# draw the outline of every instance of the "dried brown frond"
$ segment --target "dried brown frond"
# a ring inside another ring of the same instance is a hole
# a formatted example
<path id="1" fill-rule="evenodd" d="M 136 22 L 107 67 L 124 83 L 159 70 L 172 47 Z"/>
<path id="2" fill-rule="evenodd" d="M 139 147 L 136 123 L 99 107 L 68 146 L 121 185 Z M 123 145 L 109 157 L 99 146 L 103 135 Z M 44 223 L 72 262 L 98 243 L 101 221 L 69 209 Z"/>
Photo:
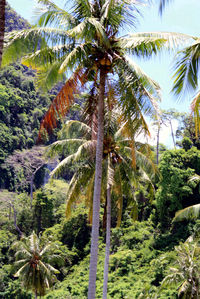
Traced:
<path id="1" fill-rule="evenodd" d="M 72 76 L 65 84 L 60 91 L 51 104 L 42 121 L 40 125 L 40 129 L 39 131 L 37 143 L 42 143 L 46 134 L 51 134 L 53 130 L 53 129 L 57 127 L 58 120 L 64 118 L 67 112 L 74 101 L 74 94 L 77 94 L 81 86 L 83 86 L 86 82 L 87 76 L 87 72 L 86 72 L 82 69 L 78 69 Z"/>

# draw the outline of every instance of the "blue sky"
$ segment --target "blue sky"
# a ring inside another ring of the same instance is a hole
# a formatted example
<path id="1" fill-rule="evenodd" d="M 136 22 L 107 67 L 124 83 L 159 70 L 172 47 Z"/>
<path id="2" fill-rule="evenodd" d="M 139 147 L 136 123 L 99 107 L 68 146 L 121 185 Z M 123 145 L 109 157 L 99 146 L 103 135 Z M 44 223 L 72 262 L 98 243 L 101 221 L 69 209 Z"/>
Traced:
<path id="1" fill-rule="evenodd" d="M 197 36 L 199 36 L 199 31 L 200 27 L 199 24 L 200 0 L 174 0 L 165 10 L 161 18 L 158 14 L 158 6 L 156 5 L 149 7 L 143 7 L 143 17 L 140 18 L 140 22 L 137 27 L 137 31 L 143 32 L 146 31 L 162 31 L 179 32 Z M 193 96 L 192 94 L 188 94 L 178 101 L 176 97 L 170 92 L 172 85 L 173 63 L 173 53 L 163 53 L 155 58 L 147 61 L 137 60 L 138 64 L 145 70 L 145 72 L 159 83 L 162 89 L 162 99 L 161 108 L 166 109 L 175 108 L 180 111 L 185 112 L 190 112 L 190 102 Z M 33 24 L 34 22 L 34 7 L 37 1 L 31 0 L 8 0 L 9 4 L 22 16 Z M 62 5 L 66 1 L 60 0 L 56 0 L 55 2 Z M 154 3 L 159 2 L 159 0 L 155 0 Z"/>

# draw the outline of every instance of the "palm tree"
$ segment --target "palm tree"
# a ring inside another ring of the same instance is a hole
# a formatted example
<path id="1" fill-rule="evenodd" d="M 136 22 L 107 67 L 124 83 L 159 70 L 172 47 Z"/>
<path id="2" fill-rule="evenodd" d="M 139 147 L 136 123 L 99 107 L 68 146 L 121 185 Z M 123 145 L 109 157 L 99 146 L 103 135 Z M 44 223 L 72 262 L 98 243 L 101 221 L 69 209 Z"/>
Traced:
<path id="1" fill-rule="evenodd" d="M 1 65 L 2 58 L 3 48 L 4 37 L 5 25 L 5 11 L 6 1 L 4 0 L 0 0 L 0 67 Z"/>
<path id="2" fill-rule="evenodd" d="M 129 137 L 128 122 L 124 123 L 121 128 L 117 130 L 116 121 L 116 114 L 112 114 L 111 118 L 109 113 L 104 116 L 107 120 L 104 127 L 103 168 L 104 175 L 102 185 L 102 194 L 105 194 L 107 215 L 106 220 L 106 241 L 104 273 L 103 298 L 107 298 L 108 266 L 109 268 L 110 237 L 111 223 L 111 194 L 117 199 L 118 214 L 117 225 L 119 226 L 121 221 L 123 202 L 123 194 L 132 199 L 132 208 L 134 209 L 133 216 L 137 218 L 137 203 L 133 195 L 139 180 L 149 185 L 154 189 L 149 175 L 155 174 L 156 169 L 151 161 L 148 157 L 149 151 L 148 145 L 135 142 L 134 153 L 133 158 L 133 149 L 131 149 L 132 141 Z M 85 160 L 86 163 L 79 165 L 70 183 L 67 198 L 66 216 L 69 217 L 71 209 L 80 196 L 81 191 L 84 187 L 86 191 L 86 204 L 89 205 L 89 218 L 91 221 L 92 191 L 94 182 L 95 172 L 94 162 L 95 154 L 96 141 L 91 139 L 91 128 L 83 123 L 76 121 L 68 121 L 62 130 L 61 136 L 66 137 L 66 132 L 68 133 L 76 131 L 78 136 L 80 136 L 79 132 L 84 132 L 84 137 L 76 139 L 70 139 L 59 140 L 50 146 L 50 153 L 62 152 L 67 144 L 77 143 L 77 151 L 60 162 L 51 174 L 54 176 L 60 175 L 68 168 L 71 163 Z M 135 127 L 136 133 L 141 132 L 141 128 Z"/>
<path id="3" fill-rule="evenodd" d="M 175 260 L 174 267 L 169 269 L 170 270 L 170 274 L 166 276 L 163 280 L 161 284 L 161 291 L 165 287 L 174 285 L 178 286 L 178 298 L 193 299 L 198 299 L 200 295 L 200 280 L 199 271 L 200 263 L 199 258 L 200 248 L 198 244 L 192 242 L 192 238 L 189 238 L 186 242 L 175 248 L 177 255 L 177 259 Z"/>
<path id="4" fill-rule="evenodd" d="M 93 220 L 91 240 L 91 250 L 89 284 L 88 298 L 95 299 L 95 289 L 98 249 L 99 223 L 99 216 L 101 189 L 102 171 L 103 137 L 104 113 L 104 103 L 109 87 L 110 80 L 116 81 L 116 90 L 120 98 L 118 102 L 127 118 L 132 119 L 142 118 L 142 111 L 151 114 L 156 108 L 155 97 L 159 97 L 159 87 L 157 83 L 149 78 L 127 54 L 131 54 L 143 57 L 150 57 L 158 52 L 165 45 L 175 45 L 180 36 L 175 34 L 163 33 L 134 33 L 120 37 L 120 32 L 128 27 L 134 28 L 138 11 L 138 7 L 143 1 L 83 0 L 72 0 L 72 8 L 70 12 L 61 9 L 50 0 L 39 0 L 46 8 L 39 19 L 38 24 L 40 28 L 33 28 L 8 34 L 4 44 L 6 44 L 3 57 L 3 63 L 30 53 L 22 62 L 39 69 L 39 82 L 47 87 L 59 80 L 67 70 L 71 70 L 72 74 L 51 105 L 42 122 L 39 135 L 40 141 L 45 131 L 50 132 L 56 126 L 58 116 L 64 116 L 69 107 L 74 100 L 76 94 L 81 87 L 91 85 L 92 81 L 98 90 L 98 122 L 97 145 L 95 165 L 95 177 L 93 207 Z M 180 39 L 188 39 L 183 34 Z M 53 24 L 52 28 L 46 27 Z"/>
<path id="5" fill-rule="evenodd" d="M 51 264 L 53 259 L 60 257 L 54 253 L 56 249 L 56 245 L 49 242 L 44 246 L 41 246 L 40 240 L 34 232 L 28 237 L 24 237 L 18 242 L 14 243 L 13 247 L 17 250 L 15 255 L 17 260 L 15 263 L 15 267 L 19 268 L 14 276 L 19 277 L 22 281 L 22 285 L 27 289 L 32 290 L 35 294 L 36 299 L 38 295 L 40 296 L 44 296 L 47 289 L 51 287 L 56 278 L 55 274 L 60 273 Z"/>

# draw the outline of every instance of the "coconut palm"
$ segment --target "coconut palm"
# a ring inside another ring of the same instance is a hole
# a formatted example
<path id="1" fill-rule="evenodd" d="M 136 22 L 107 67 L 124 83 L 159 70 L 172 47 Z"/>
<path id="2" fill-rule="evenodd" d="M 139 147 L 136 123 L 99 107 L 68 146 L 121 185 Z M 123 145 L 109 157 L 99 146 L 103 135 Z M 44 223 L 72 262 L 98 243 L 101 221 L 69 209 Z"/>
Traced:
<path id="1" fill-rule="evenodd" d="M 6 1 L 4 0 L 0 0 L 0 67 L 1 65 L 2 58 L 3 48 L 4 37 L 5 25 L 5 11 Z"/>
<path id="2" fill-rule="evenodd" d="M 43 247 L 37 235 L 33 232 L 29 237 L 24 237 L 18 242 L 14 243 L 13 247 L 16 251 L 15 257 L 16 257 L 15 267 L 19 268 L 14 276 L 20 278 L 24 287 L 31 290 L 35 293 L 35 299 L 38 295 L 40 296 L 44 296 L 47 289 L 51 287 L 56 278 L 55 274 L 60 272 L 51 265 L 52 261 L 60 257 L 54 253 L 56 249 L 56 245 L 50 242 L 46 243 Z"/>
<path id="3" fill-rule="evenodd" d="M 73 8 L 66 11 L 61 9 L 50 0 L 39 0 L 38 2 L 46 7 L 39 19 L 38 24 L 40 28 L 35 27 L 19 32 L 13 32 L 7 35 L 4 48 L 3 63 L 31 52 L 22 62 L 38 69 L 38 79 L 40 83 L 49 87 L 60 79 L 66 71 L 70 70 L 72 74 L 51 105 L 41 124 L 39 139 L 40 141 L 45 131 L 50 132 L 56 126 L 58 116 L 64 116 L 69 107 L 74 100 L 76 94 L 83 86 L 87 87 L 93 82 L 98 90 L 98 123 L 97 146 L 95 165 L 96 169 L 95 174 L 93 209 L 93 220 L 91 240 L 91 253 L 88 297 L 95 299 L 95 288 L 98 248 L 100 199 L 101 193 L 102 167 L 103 139 L 104 111 L 104 101 L 108 92 L 110 79 L 116 81 L 116 90 L 120 98 L 118 102 L 121 106 L 125 116 L 131 118 L 141 118 L 142 111 L 151 114 L 156 107 L 155 96 L 158 97 L 159 86 L 156 82 L 149 78 L 127 54 L 143 57 L 150 57 L 158 52 L 165 45 L 174 46 L 180 38 L 179 34 L 159 33 L 133 33 L 120 37 L 121 31 L 136 25 L 139 5 L 144 1 L 132 1 L 96 0 L 92 1 L 86 0 L 71 0 Z M 181 39 L 189 38 L 182 35 Z M 48 25 L 53 25 L 50 29 Z"/>
<path id="4" fill-rule="evenodd" d="M 119 226 L 121 221 L 123 201 L 123 196 L 130 198 L 132 203 L 132 215 L 137 218 L 137 203 L 134 197 L 134 191 L 138 186 L 140 180 L 149 185 L 152 190 L 153 188 L 149 174 L 155 174 L 155 167 L 151 161 L 147 156 L 148 146 L 140 143 L 135 142 L 134 154 L 133 158 L 133 149 L 131 149 L 130 144 L 132 145 L 132 140 L 128 138 L 129 134 L 127 127 L 127 122 L 117 131 L 116 120 L 112 112 L 112 121 L 110 118 L 110 112 L 106 116 L 107 121 L 104 126 L 103 169 L 102 194 L 105 194 L 107 215 L 106 220 L 106 248 L 104 272 L 103 298 L 107 298 L 107 288 L 110 245 L 111 215 L 111 196 L 117 200 L 118 215 L 117 224 Z M 68 121 L 62 130 L 62 136 L 65 136 L 67 130 L 67 133 L 76 131 L 79 137 L 79 132 L 84 132 L 84 138 L 59 140 L 50 146 L 50 150 L 51 154 L 58 152 L 62 152 L 67 144 L 77 143 L 77 149 L 76 153 L 69 156 L 60 163 L 52 173 L 52 175 L 60 175 L 67 169 L 72 161 L 83 161 L 87 162 L 79 165 L 70 183 L 67 198 L 66 216 L 69 217 L 71 209 L 76 201 L 80 198 L 80 194 L 82 189 L 86 190 L 86 203 L 89 207 L 89 218 L 91 222 L 92 192 L 94 183 L 95 171 L 94 162 L 96 146 L 96 140 L 91 140 L 91 128 L 84 124 L 77 121 Z M 140 128 L 136 128 L 140 133 Z"/>
<path id="5" fill-rule="evenodd" d="M 177 253 L 177 258 L 175 261 L 173 268 L 170 268 L 170 274 L 166 276 L 163 280 L 161 284 L 161 289 L 165 287 L 174 285 L 178 287 L 178 298 L 193 299 L 198 299 L 200 295 L 200 277 L 199 272 L 200 262 L 199 258 L 200 248 L 197 243 L 192 242 L 192 238 L 189 238 L 186 242 L 175 248 L 175 252 Z"/>

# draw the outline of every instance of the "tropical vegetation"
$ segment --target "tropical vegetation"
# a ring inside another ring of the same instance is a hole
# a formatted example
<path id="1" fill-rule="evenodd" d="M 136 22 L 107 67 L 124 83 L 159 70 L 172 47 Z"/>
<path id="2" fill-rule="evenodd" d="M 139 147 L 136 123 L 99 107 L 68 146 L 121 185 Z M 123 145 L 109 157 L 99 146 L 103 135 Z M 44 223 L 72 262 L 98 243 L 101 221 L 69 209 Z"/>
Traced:
<path id="1" fill-rule="evenodd" d="M 129 36 L 122 35 L 136 24 L 141 1 L 74 1 L 75 6 L 64 10 L 48 0 L 40 0 L 43 7 L 37 27 L 32 27 L 6 5 L 6 32 L 13 31 L 5 35 L 5 43 L 3 65 L 10 60 L 26 55 L 20 62 L 1 68 L 0 73 L 0 182 L 0 298 L 29 298 L 40 296 L 47 298 L 162 298 L 198 298 L 200 290 L 199 277 L 199 205 L 200 147 L 193 116 L 172 110 L 162 111 L 158 110 L 159 86 L 145 74 L 133 61 L 134 57 L 149 58 L 172 42 L 173 48 L 179 40 L 188 40 L 188 36 L 163 33 L 135 33 L 135 29 Z M 174 149 L 170 150 L 159 142 L 165 122 L 170 125 Z M 150 146 L 145 140 L 150 131 L 146 119 L 147 115 L 153 119 L 157 137 L 157 146 Z M 89 265 L 92 261 L 90 248 L 97 252 L 91 232 L 99 233 L 98 248 L 98 258 L 93 272 L 89 271 Z M 97 209 L 99 221 L 93 214 L 95 176 L 101 168 Z M 186 80 L 181 63 L 178 68 L 177 83 L 181 86 L 181 76 Z M 171 1 L 160 1 L 160 12 L 164 13 L 164 5 Z M 192 83 L 199 68 L 193 67 Z M 179 124 L 177 130 L 173 126 L 175 119 Z M 43 146 L 35 146 L 35 142 L 42 142 Z M 100 167 L 94 167 L 98 159 Z M 45 155 L 49 152 L 51 160 Z"/>

